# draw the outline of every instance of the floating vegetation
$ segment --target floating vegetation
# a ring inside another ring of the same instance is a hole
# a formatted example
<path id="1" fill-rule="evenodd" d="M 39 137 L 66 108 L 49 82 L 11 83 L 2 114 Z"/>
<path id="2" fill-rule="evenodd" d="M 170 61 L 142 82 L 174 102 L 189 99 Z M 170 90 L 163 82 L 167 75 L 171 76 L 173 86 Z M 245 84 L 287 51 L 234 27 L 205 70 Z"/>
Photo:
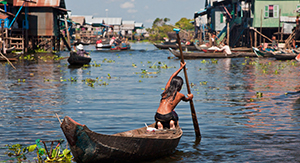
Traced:
<path id="1" fill-rule="evenodd" d="M 82 80 L 80 81 L 91 87 L 93 87 L 97 85 L 100 86 L 104 85 L 105 86 L 109 84 L 98 77 L 94 78 L 96 79 L 88 78 Z M 61 77 L 60 76 L 60 80 L 52 80 L 44 78 L 44 82 L 69 82 L 74 83 L 78 82 L 78 80 L 75 76 L 75 78 L 71 77 L 68 79 L 64 79 Z M 107 79 L 111 79 L 112 78 L 109 73 L 107 77 Z M 117 78 L 116 76 L 115 79 Z"/>
<path id="2" fill-rule="evenodd" d="M 257 99 L 258 98 L 259 98 L 263 97 L 263 93 L 261 92 L 256 92 Z"/>
<path id="3" fill-rule="evenodd" d="M 97 64 L 95 60 L 94 63 L 91 65 L 94 67 L 101 67 L 101 64 Z"/>
<path id="4" fill-rule="evenodd" d="M 204 64 L 209 62 L 204 59 L 200 62 L 203 63 L 204 63 Z"/>
<path id="5" fill-rule="evenodd" d="M 152 78 L 155 76 L 151 76 L 148 74 L 157 74 L 157 72 L 149 72 L 145 69 L 141 69 L 141 72 L 140 73 L 136 72 L 136 74 L 141 74 L 140 77 L 143 78 Z"/>
<path id="6" fill-rule="evenodd" d="M 29 153 L 36 153 L 36 162 L 62 162 L 71 163 L 72 159 L 71 151 L 67 148 L 63 149 L 61 145 L 64 140 L 63 139 L 52 141 L 41 141 L 40 139 L 36 139 L 36 144 L 26 146 L 19 144 L 9 145 L 5 145 L 5 146 L 8 150 L 8 151 L 4 153 L 8 155 L 7 156 L 11 157 L 10 161 L 14 160 L 14 158 L 18 162 L 23 162 L 27 159 L 26 155 Z M 52 143 L 50 149 L 48 149 L 46 143 Z M 41 142 L 44 146 L 44 148 L 40 146 Z M 52 146 L 56 141 L 57 145 Z"/>
<path id="7" fill-rule="evenodd" d="M 25 82 L 27 80 L 25 79 L 18 79 L 18 82 Z"/>
<path id="8" fill-rule="evenodd" d="M 156 63 L 156 62 L 150 66 L 149 67 L 149 68 L 156 69 L 165 69 L 170 68 L 172 67 L 168 67 L 164 62 L 159 62 L 161 61 L 157 62 L 157 66 Z"/>
<path id="9" fill-rule="evenodd" d="M 138 66 L 136 64 L 132 63 L 132 67 L 136 68 Z"/>
<path id="10" fill-rule="evenodd" d="M 29 55 L 20 56 L 19 59 L 20 59 L 23 60 L 21 59 L 25 60 L 29 60 L 30 61 L 35 60 L 34 55 L 32 54 L 27 54 Z"/>
<path id="11" fill-rule="evenodd" d="M 202 81 L 204 82 L 199 82 L 200 85 L 207 85 L 207 81 Z"/>
<path id="12" fill-rule="evenodd" d="M 109 63 L 115 63 L 115 60 L 109 59 L 104 58 L 102 61 L 104 64 L 104 62 Z"/>
<path id="13" fill-rule="evenodd" d="M 218 64 L 218 60 L 216 59 L 211 59 L 211 63 L 216 64 Z"/>
<path id="14" fill-rule="evenodd" d="M 108 72 L 108 76 L 107 79 L 111 79 L 111 76 Z"/>

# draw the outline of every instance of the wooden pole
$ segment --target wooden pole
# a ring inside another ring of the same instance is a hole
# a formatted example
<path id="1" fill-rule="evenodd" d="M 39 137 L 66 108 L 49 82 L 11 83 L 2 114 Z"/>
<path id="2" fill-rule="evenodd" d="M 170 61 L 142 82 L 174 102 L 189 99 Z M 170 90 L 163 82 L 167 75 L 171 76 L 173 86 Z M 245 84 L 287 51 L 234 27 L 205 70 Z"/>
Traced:
<path id="1" fill-rule="evenodd" d="M 262 14 L 263 10 L 261 8 L 261 12 L 260 25 L 260 33 L 262 33 Z M 259 43 L 261 46 L 261 34 L 260 37 Z"/>
<path id="2" fill-rule="evenodd" d="M 230 32 L 229 22 L 227 22 L 227 45 L 229 46 Z"/>
<path id="3" fill-rule="evenodd" d="M 70 37 L 68 28 L 68 24 L 66 16 L 65 15 L 64 21 L 65 19 L 65 26 L 67 38 L 68 40 L 67 39 L 69 47 L 70 47 Z"/>
<path id="4" fill-rule="evenodd" d="M 211 33 L 208 33 L 209 38 L 209 42 L 210 48 L 212 46 Z"/>
<path id="5" fill-rule="evenodd" d="M 280 23 L 281 23 L 280 18 L 281 20 L 281 9 L 279 9 L 279 22 L 278 30 L 277 43 L 279 43 L 279 36 L 281 24 Z"/>
<path id="6" fill-rule="evenodd" d="M 193 100 L 190 100 L 190 105 L 191 113 L 193 121 L 194 128 L 195 132 L 197 138 L 201 137 L 201 135 L 198 123 L 196 114 L 193 102 Z M 173 30 L 176 31 L 177 37 L 177 43 L 178 43 L 181 56 L 181 62 L 184 63 L 184 59 L 182 50 L 181 43 L 179 35 L 179 31 L 181 30 L 177 29 L 174 28 Z M 188 92 L 188 94 L 191 94 L 191 92 L 188 79 L 187 73 L 186 66 L 184 68 L 184 72 L 185 76 L 186 84 Z"/>
<path id="7" fill-rule="evenodd" d="M 252 32 L 249 30 L 250 43 L 250 47 L 253 47 Z"/>
<path id="8" fill-rule="evenodd" d="M 257 32 L 254 32 L 254 47 L 257 47 Z M 255 28 L 254 27 L 254 29 L 255 29 Z"/>

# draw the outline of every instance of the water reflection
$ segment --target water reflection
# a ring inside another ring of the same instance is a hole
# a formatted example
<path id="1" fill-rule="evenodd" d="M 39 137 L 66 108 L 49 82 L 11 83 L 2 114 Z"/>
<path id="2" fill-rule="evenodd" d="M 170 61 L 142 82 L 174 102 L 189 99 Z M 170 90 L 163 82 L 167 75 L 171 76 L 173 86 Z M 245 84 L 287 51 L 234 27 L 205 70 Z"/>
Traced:
<path id="1" fill-rule="evenodd" d="M 0 145 L 19 143 L 24 144 L 34 144 L 36 139 L 51 140 L 64 138 L 54 113 L 56 113 L 62 117 L 67 115 L 80 123 L 85 124 L 94 131 L 106 134 L 111 134 L 141 127 L 154 121 L 154 114 L 158 106 L 162 89 L 169 77 L 179 65 L 179 59 L 168 59 L 170 53 L 166 50 L 157 50 L 152 44 L 139 43 L 131 45 L 133 50 L 116 52 L 102 51 L 93 51 L 94 46 L 85 46 L 90 51 L 93 62 L 102 66 L 76 67 L 70 67 L 65 59 L 57 61 L 46 61 L 42 57 L 36 62 L 21 61 L 14 63 L 16 70 L 5 64 L 0 65 L 0 131 L 1 138 Z M 189 103 L 181 103 L 175 108 L 180 118 L 179 122 L 184 133 L 174 155 L 159 159 L 152 162 L 255 162 L 287 161 L 292 162 L 300 159 L 297 153 L 299 145 L 299 94 L 295 93 L 299 88 L 299 65 L 291 61 L 278 61 L 270 59 L 246 58 L 231 58 L 214 60 L 206 59 L 206 63 L 202 59 L 186 60 L 189 78 L 194 96 L 194 102 L 202 137 L 201 142 L 196 140 L 190 111 Z M 85 83 L 85 79 L 95 79 L 99 78 L 98 84 L 93 87 Z M 158 65 L 158 61 L 165 64 L 170 68 L 148 68 L 154 64 Z M 142 69 L 155 73 L 148 76 L 141 76 Z M 5 149 L 0 149 L 0 161 L 7 159 L 4 154 Z M 61 56 L 66 57 L 70 54 L 66 52 L 62 52 Z M 262 97 L 257 97 L 256 92 L 262 92 Z M 186 93 L 185 84 L 181 92 Z M 69 81 L 75 77 L 77 81 Z M 104 81 L 108 85 L 100 85 Z M 112 78 L 107 78 L 109 73 Z"/>

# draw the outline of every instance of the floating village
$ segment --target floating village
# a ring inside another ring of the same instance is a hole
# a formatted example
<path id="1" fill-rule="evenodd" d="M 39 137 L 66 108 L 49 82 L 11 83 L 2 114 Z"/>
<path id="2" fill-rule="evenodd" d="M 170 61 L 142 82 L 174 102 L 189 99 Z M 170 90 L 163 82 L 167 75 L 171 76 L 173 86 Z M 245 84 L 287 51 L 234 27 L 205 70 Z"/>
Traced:
<path id="1" fill-rule="evenodd" d="M 288 59 L 295 58 L 294 55 L 298 54 L 297 48 L 299 43 L 299 22 L 298 15 L 300 11 L 298 1 L 276 1 L 276 4 L 267 0 L 266 1 L 244 0 L 225 0 L 221 1 L 207 0 L 205 3 L 205 8 L 194 13 L 193 18 L 194 31 L 180 31 L 179 33 L 183 50 L 192 51 L 197 51 L 185 53 L 186 57 L 233 57 L 242 56 L 276 57 L 284 59 Z M 115 47 L 110 50 L 130 49 L 128 41 L 147 39 L 151 33 L 147 31 L 142 23 L 129 20 L 124 20 L 120 17 L 95 17 L 91 15 L 72 15 L 72 12 L 67 9 L 64 0 L 40 1 L 5 0 L 1 2 L 1 25 L 2 53 L 12 60 L 16 59 L 20 54 L 27 53 L 28 49 L 33 50 L 41 49 L 45 51 L 56 51 L 67 50 L 71 51 L 71 46 L 80 44 L 84 45 L 95 44 L 95 48 L 111 48 L 112 39 L 119 44 L 126 41 L 127 47 Z M 162 44 L 153 43 L 157 48 L 164 49 L 169 49 L 176 57 L 179 53 L 171 49 L 179 49 L 175 32 L 170 31 Z M 221 53 L 225 54 L 224 50 L 219 49 L 227 44 L 235 54 L 230 56 L 217 54 Z M 13 55 L 7 55 L 12 51 L 17 52 Z M 1 60 L 6 60 L 4 56 L 1 56 Z M 255 53 L 255 55 L 249 53 Z"/>
<path id="2" fill-rule="evenodd" d="M 5 138 L 1 144 L 13 142 L 21 144 L 4 146 L 10 151 L 3 154 L 0 148 L 0 159 L 5 156 L 5 162 L 27 162 L 25 154 L 34 153 L 34 162 L 73 162 L 84 163 L 107 162 L 136 162 L 163 159 L 157 162 L 274 162 L 269 160 L 263 160 L 266 155 L 278 162 L 286 161 L 281 154 L 289 155 L 287 162 L 299 162 L 299 157 L 296 150 L 299 146 L 299 98 L 292 96 L 300 92 L 282 94 L 283 91 L 300 88 L 298 80 L 297 64 L 300 59 L 300 0 L 205 0 L 203 9 L 196 11 L 183 11 L 190 12 L 189 24 L 193 27 L 187 30 L 177 25 L 166 24 L 167 20 L 159 19 L 155 27 L 169 26 L 172 30 L 165 33 L 166 37 L 158 38 L 153 36 L 159 31 L 144 27 L 143 23 L 116 17 L 85 15 L 74 15 L 67 7 L 65 0 L 0 0 L 0 21 L 1 25 L 0 48 L 1 74 L 4 79 L 0 81 L 0 94 L 10 94 L 2 96 L 0 111 L 1 127 L 8 125 L 11 131 L 5 129 L 5 137 L 20 136 L 15 138 Z M 45 54 L 60 57 L 54 61 L 43 60 L 43 62 L 19 61 L 28 55 L 42 60 Z M 180 122 L 174 109 L 180 101 L 188 102 L 188 109 L 179 106 Z M 186 79 L 180 82 L 174 81 L 180 71 Z M 284 106 L 292 107 L 291 111 L 278 112 Z M 186 96 L 180 92 L 183 83 L 188 92 Z M 280 81 L 291 76 L 296 77 L 289 82 L 284 83 Z M 172 109 L 169 113 L 158 113 L 162 108 Z M 210 119 L 201 120 L 199 125 L 197 115 Z M 187 69 L 190 73 L 193 83 L 188 80 Z M 199 126 L 204 127 L 204 137 L 200 131 Z M 204 107 L 199 112 L 194 105 Z M 166 87 L 161 86 L 161 81 L 167 82 Z M 9 107 L 19 109 L 14 113 Z M 264 93 L 257 91 L 258 87 L 263 89 Z M 25 70 L 16 70 L 15 66 L 20 67 Z M 169 80 L 165 77 L 173 72 Z M 148 121 L 140 125 L 139 121 Z M 90 124 L 90 130 L 84 123 Z M 290 106 L 290 101 L 297 101 Z M 191 142 L 195 134 L 196 140 Z M 20 106 L 15 107 L 14 101 Z M 282 84 L 286 90 L 281 90 Z M 21 143 L 27 144 L 24 148 Z M 54 118 L 57 124 L 53 124 Z M 63 142 L 66 148 L 62 147 Z"/>

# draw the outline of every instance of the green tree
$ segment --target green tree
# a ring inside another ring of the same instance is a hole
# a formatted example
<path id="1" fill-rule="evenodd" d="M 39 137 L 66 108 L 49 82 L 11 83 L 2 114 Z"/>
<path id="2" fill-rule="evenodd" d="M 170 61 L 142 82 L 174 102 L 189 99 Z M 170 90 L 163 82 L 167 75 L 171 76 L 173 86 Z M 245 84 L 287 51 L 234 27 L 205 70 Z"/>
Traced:
<path id="1" fill-rule="evenodd" d="M 181 29 L 189 31 L 187 30 L 194 30 L 194 25 L 190 22 L 193 21 L 192 19 L 182 18 L 177 22 L 176 21 L 175 26 Z"/>

